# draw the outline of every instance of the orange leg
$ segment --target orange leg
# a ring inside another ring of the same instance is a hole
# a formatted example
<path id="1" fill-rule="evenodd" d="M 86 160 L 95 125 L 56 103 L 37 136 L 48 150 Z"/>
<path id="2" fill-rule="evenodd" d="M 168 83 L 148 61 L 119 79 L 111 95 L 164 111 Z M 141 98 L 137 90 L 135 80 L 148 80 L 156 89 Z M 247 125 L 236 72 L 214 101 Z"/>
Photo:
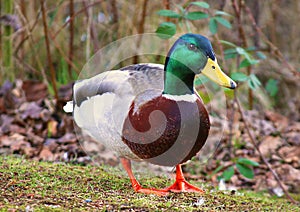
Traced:
<path id="1" fill-rule="evenodd" d="M 123 158 L 121 158 L 121 162 L 127 173 L 129 177 L 132 184 L 133 189 L 137 192 L 141 193 L 150 194 L 155 194 L 161 196 L 167 195 L 169 193 L 165 190 L 163 190 L 148 188 L 142 188 L 141 186 L 134 176 L 131 168 L 131 164 L 130 160 Z"/>
<path id="2" fill-rule="evenodd" d="M 130 160 L 123 158 L 121 158 L 121 162 L 127 172 L 128 175 L 132 184 L 133 189 L 137 192 L 141 193 L 150 194 L 155 194 L 161 196 L 166 195 L 170 192 L 168 191 L 175 192 L 198 192 L 203 193 L 204 191 L 203 190 L 188 183 L 184 178 L 180 164 L 176 166 L 176 179 L 175 183 L 171 186 L 167 188 L 163 189 L 143 188 L 141 186 L 134 176 L 131 168 L 131 164 Z"/>
<path id="3" fill-rule="evenodd" d="M 181 166 L 180 164 L 176 166 L 176 180 L 174 184 L 164 190 L 175 192 L 198 192 L 203 193 L 205 192 L 201 189 L 197 187 L 192 185 L 186 181 L 184 177 L 182 171 Z"/>

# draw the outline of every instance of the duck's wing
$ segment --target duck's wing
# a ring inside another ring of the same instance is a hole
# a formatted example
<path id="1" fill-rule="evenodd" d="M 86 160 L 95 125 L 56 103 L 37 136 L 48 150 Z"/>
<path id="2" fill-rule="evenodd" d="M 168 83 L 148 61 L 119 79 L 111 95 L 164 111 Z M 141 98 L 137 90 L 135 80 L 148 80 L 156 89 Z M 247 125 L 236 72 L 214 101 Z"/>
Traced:
<path id="1" fill-rule="evenodd" d="M 158 93 L 161 93 L 163 89 L 163 65 L 155 64 L 139 64 L 125 67 L 119 70 L 110 71 L 102 73 L 89 79 L 82 80 L 75 83 L 73 89 L 73 114 L 75 122 L 83 131 L 91 136 L 98 141 L 109 147 L 117 152 L 121 155 L 129 157 L 133 155 L 130 150 L 122 141 L 121 136 L 124 121 L 128 114 L 131 105 L 134 100 L 136 106 L 150 99 Z"/>
<path id="2" fill-rule="evenodd" d="M 115 70 L 102 73 L 93 77 L 89 79 L 82 80 L 75 83 L 73 89 L 73 100 L 75 105 L 80 106 L 82 102 L 94 96 L 98 95 L 102 95 L 106 93 L 112 93 L 119 96 L 129 95 L 136 96 L 140 93 L 146 90 L 150 90 L 154 89 L 163 90 L 163 70 L 164 66 L 160 64 L 155 64 L 149 63 L 147 64 L 139 64 L 127 66 L 119 70 Z"/>
<path id="3" fill-rule="evenodd" d="M 132 86 L 135 94 L 139 94 L 142 90 L 155 89 L 163 90 L 163 86 L 164 66 L 160 64 L 155 64 L 150 63 L 146 64 L 138 64 L 127 66 L 119 70 L 126 72 L 128 72 L 130 77 L 128 79 Z"/>

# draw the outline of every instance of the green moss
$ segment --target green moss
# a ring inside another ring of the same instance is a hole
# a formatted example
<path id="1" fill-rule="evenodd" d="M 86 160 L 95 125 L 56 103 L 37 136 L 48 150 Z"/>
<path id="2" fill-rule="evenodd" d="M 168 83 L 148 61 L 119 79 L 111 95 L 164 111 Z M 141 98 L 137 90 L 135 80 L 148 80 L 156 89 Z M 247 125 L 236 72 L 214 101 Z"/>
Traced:
<path id="1" fill-rule="evenodd" d="M 0 186 L 1 190 L 0 199 L 0 211 L 6 211 L 10 209 L 24 210 L 30 208 L 36 211 L 97 210 L 124 210 L 133 209 L 137 211 L 159 211 L 163 210 L 178 211 L 193 211 L 197 210 L 206 211 L 230 211 L 234 210 L 243 211 L 264 211 L 268 210 L 293 211 L 299 211 L 299 207 L 288 203 L 286 199 L 282 198 L 272 197 L 266 193 L 259 193 L 243 191 L 238 194 L 228 194 L 218 191 L 210 191 L 209 186 L 202 186 L 195 182 L 197 186 L 206 187 L 206 194 L 186 193 L 174 194 L 164 197 L 160 197 L 153 195 L 147 195 L 136 193 L 132 190 L 129 180 L 124 173 L 120 169 L 103 166 L 98 167 L 48 163 L 44 162 L 30 161 L 23 158 L 7 157 L 0 157 Z M 155 187 L 160 188 L 165 187 L 171 184 L 171 180 L 159 177 L 145 177 L 140 180 L 142 185 L 146 187 Z M 199 204 L 200 199 L 204 199 L 204 204 Z"/>

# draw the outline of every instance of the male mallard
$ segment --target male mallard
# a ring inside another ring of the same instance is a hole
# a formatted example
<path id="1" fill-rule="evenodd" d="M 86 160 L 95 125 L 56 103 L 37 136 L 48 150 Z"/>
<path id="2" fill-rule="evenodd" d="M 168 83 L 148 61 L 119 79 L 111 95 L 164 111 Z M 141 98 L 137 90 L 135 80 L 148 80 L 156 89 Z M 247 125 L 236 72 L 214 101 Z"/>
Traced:
<path id="1" fill-rule="evenodd" d="M 177 192 L 185 191 L 196 192 L 204 192 L 200 189 L 190 184 L 184 179 L 181 168 L 181 164 L 191 159 L 204 145 L 208 135 L 210 126 L 209 117 L 201 99 L 193 87 L 195 75 L 201 73 L 222 86 L 234 89 L 237 84 L 221 71 L 209 40 L 204 36 L 196 34 L 185 34 L 176 41 L 170 50 L 165 61 L 165 66 L 158 64 L 141 64 L 131 65 L 118 70 L 102 73 L 89 79 L 76 82 L 74 86 L 73 113 L 76 124 L 84 131 L 97 140 L 113 150 L 120 156 L 121 161 L 129 176 L 134 190 L 143 193 L 166 194 L 170 191 Z M 132 173 L 130 160 L 144 160 L 151 163 L 166 166 L 176 166 L 176 182 L 171 186 L 164 189 L 152 189 L 142 188 Z"/>

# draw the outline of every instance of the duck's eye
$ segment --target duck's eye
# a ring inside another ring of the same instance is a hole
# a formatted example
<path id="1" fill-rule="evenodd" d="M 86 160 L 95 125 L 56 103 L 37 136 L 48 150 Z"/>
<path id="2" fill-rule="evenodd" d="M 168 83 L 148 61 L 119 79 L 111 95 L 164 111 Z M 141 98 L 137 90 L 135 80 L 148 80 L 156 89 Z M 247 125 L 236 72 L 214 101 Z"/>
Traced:
<path id="1" fill-rule="evenodd" d="M 197 50 L 197 46 L 194 44 L 190 43 L 189 45 L 188 43 L 188 49 L 192 51 L 193 51 Z"/>

